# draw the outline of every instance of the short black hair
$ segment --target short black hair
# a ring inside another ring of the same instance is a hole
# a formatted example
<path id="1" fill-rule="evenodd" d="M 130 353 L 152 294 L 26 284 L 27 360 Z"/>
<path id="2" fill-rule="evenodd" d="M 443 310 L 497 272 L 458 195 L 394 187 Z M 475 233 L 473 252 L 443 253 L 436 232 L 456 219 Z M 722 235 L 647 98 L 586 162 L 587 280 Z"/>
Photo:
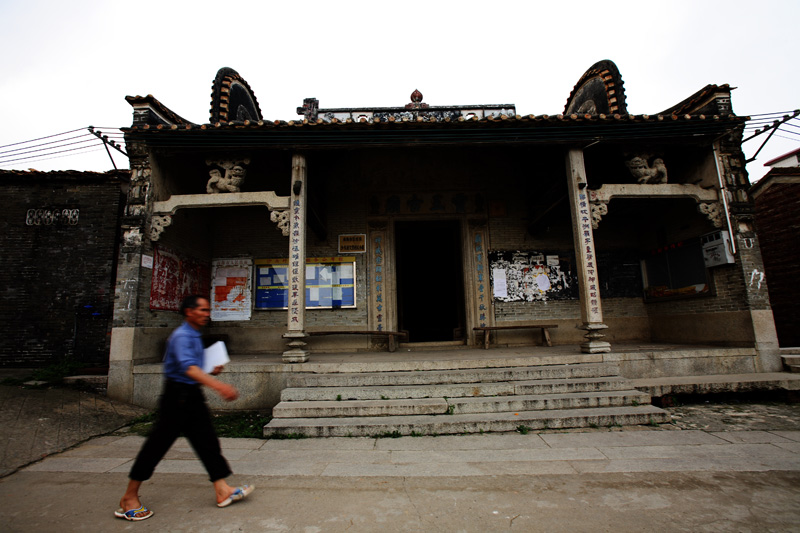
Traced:
<path id="1" fill-rule="evenodd" d="M 208 298 L 201 295 L 193 294 L 185 298 L 180 305 L 179 310 L 182 316 L 186 316 L 186 309 L 193 309 L 199 307 L 199 300 L 207 300 Z"/>

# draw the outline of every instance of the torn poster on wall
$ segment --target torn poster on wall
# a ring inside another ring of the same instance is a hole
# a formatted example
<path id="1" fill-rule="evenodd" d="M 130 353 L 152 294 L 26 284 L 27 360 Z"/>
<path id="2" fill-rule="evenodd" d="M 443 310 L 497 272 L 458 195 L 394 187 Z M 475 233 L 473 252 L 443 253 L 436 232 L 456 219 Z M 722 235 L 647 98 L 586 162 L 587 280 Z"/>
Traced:
<path id="1" fill-rule="evenodd" d="M 251 283 L 252 259 L 246 258 L 239 258 L 235 259 L 213 259 L 211 273 L 212 283 L 211 320 L 216 321 L 236 321 L 249 320 L 251 315 Z"/>
<path id="2" fill-rule="evenodd" d="M 532 251 L 495 251 L 489 253 L 493 295 L 494 299 L 502 301 L 544 301 L 552 299 L 577 299 L 577 280 L 573 272 L 573 260 L 570 254 L 548 254 Z"/>
<path id="3" fill-rule="evenodd" d="M 181 301 L 186 297 L 193 294 L 207 295 L 210 287 L 210 270 L 207 263 L 184 255 L 180 253 L 161 246 L 156 246 L 154 252 L 152 278 L 150 298 L 150 309 L 178 311 Z"/>

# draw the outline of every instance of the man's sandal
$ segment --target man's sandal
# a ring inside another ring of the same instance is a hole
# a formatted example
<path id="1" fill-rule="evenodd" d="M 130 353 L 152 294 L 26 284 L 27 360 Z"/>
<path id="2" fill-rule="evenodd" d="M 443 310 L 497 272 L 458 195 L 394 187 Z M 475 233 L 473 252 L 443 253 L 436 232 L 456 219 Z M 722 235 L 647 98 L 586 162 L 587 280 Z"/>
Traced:
<path id="1" fill-rule="evenodd" d="M 240 487 L 239 487 L 227 498 L 221 502 L 217 503 L 217 506 L 221 508 L 229 505 L 235 502 L 243 499 L 253 491 L 255 487 L 251 485 L 245 485 Z"/>
<path id="2" fill-rule="evenodd" d="M 121 508 L 114 512 L 115 517 L 128 520 L 129 521 L 139 521 L 144 520 L 151 517 L 154 513 L 143 505 L 137 509 L 133 509 L 125 511 Z M 136 515 L 141 513 L 145 513 L 141 516 Z"/>

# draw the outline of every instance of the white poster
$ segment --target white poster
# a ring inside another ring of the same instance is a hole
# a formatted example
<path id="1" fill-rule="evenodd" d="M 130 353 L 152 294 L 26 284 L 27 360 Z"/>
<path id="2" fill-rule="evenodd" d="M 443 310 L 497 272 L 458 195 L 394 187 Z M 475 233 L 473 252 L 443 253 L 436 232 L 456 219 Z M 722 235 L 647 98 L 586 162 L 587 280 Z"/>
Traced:
<path id="1" fill-rule="evenodd" d="M 212 282 L 212 297 L 211 320 L 216 321 L 242 321 L 250 319 L 252 302 L 251 293 L 252 260 L 248 258 L 239 258 L 235 259 L 218 259 L 212 260 L 211 278 Z"/>
<path id="2" fill-rule="evenodd" d="M 493 269 L 493 294 L 495 298 L 506 298 L 508 295 L 506 279 L 506 273 L 505 269 Z"/>

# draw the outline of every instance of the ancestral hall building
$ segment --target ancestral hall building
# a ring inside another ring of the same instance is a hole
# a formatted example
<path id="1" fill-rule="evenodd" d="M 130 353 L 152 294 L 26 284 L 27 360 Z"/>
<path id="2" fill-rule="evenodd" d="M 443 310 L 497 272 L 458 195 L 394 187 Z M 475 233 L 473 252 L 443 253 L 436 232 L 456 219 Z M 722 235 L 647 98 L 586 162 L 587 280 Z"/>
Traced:
<path id="1" fill-rule="evenodd" d="M 132 168 L 118 268 L 109 389 L 129 387 L 134 363 L 160 357 L 160 345 L 180 319 L 176 311 L 180 298 L 191 291 L 212 294 L 212 333 L 227 336 L 232 354 L 281 354 L 284 362 L 304 363 L 315 352 L 379 350 L 397 341 L 406 346 L 482 346 L 486 332 L 475 328 L 548 323 L 553 345 L 574 345 L 577 352 L 610 353 L 627 343 L 676 343 L 740 348 L 721 357 L 699 357 L 677 362 L 641 361 L 623 370 L 630 376 L 777 371 L 780 361 L 740 144 L 745 119 L 733 113 L 729 85 L 708 85 L 670 109 L 651 115 L 629 115 L 622 79 L 613 61 L 600 61 L 584 73 L 568 97 L 565 108 L 552 115 L 524 115 L 513 104 L 430 106 L 415 89 L 409 103 L 398 107 L 325 109 L 317 99 L 307 97 L 294 120 L 266 120 L 248 83 L 234 69 L 222 68 L 214 79 L 209 123 L 189 123 L 151 96 L 126 98 L 135 112 L 132 126 L 124 130 Z M 493 331 L 492 345 L 535 345 L 539 338 L 524 328 Z"/>

